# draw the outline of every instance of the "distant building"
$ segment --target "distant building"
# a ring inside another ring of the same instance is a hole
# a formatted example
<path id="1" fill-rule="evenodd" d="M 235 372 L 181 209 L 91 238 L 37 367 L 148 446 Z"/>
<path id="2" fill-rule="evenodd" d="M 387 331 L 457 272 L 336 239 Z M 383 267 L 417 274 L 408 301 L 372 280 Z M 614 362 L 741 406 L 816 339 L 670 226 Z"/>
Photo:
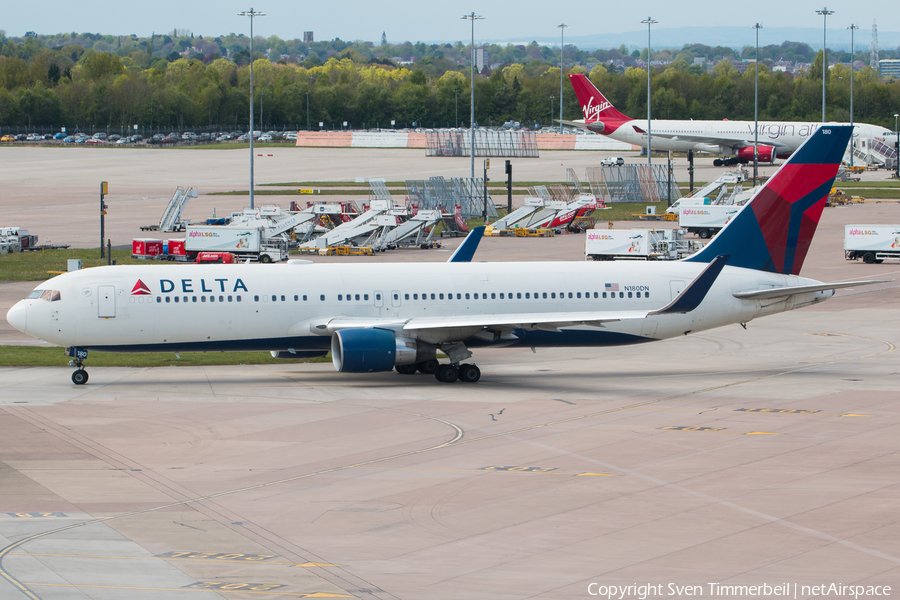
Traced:
<path id="1" fill-rule="evenodd" d="M 881 77 L 889 77 L 897 79 L 900 79 L 900 59 L 881 59 L 879 62 L 879 69 Z"/>
<path id="2" fill-rule="evenodd" d="M 303 34 L 303 42 L 306 43 L 314 43 L 314 32 L 310 31 L 305 31 Z"/>
<path id="3" fill-rule="evenodd" d="M 486 62 L 486 54 L 484 48 L 475 48 L 475 67 L 477 71 L 481 71 L 484 67 Z"/>

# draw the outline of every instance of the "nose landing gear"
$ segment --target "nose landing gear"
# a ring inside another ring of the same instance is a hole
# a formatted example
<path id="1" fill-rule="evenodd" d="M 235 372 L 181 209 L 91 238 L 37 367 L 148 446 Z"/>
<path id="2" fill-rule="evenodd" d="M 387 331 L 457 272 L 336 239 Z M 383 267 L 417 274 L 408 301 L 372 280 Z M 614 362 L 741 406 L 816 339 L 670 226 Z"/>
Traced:
<path id="1" fill-rule="evenodd" d="M 73 384 L 82 385 L 88 381 L 88 373 L 83 367 L 83 361 L 87 358 L 88 352 L 87 350 L 79 348 L 67 348 L 67 355 L 74 358 L 68 362 L 69 366 L 76 367 L 76 371 L 73 372 L 72 377 Z"/>

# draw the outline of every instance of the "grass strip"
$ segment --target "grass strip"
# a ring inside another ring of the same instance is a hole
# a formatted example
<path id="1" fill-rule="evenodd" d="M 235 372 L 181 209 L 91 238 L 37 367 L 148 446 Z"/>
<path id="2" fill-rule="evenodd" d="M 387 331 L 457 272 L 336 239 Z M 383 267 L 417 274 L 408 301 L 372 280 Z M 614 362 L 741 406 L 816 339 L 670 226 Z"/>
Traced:
<path id="1" fill-rule="evenodd" d="M 269 352 L 212 352 L 180 353 L 180 359 L 173 353 L 117 353 L 91 352 L 86 363 L 86 368 L 97 367 L 141 367 L 188 366 L 285 364 L 286 360 L 294 360 L 298 362 L 330 362 L 330 354 L 326 357 L 310 359 L 274 359 Z M 34 367 L 51 367 L 66 366 L 70 359 L 61 347 L 15 346 L 2 346 L 3 350 L 0 354 L 0 366 L 17 367 L 29 366 Z"/>

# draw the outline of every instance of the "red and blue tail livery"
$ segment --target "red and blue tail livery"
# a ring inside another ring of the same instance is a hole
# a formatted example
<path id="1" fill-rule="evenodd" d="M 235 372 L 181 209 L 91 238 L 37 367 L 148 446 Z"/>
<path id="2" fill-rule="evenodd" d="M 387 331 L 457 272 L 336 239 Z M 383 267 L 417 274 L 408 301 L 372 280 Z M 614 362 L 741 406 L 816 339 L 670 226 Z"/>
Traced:
<path id="1" fill-rule="evenodd" d="M 729 266 L 793 275 L 799 274 L 824 208 L 840 163 L 849 143 L 852 130 L 850 126 L 822 126 L 791 157 L 725 228 L 700 252 L 685 260 L 695 262 L 710 262 L 719 255 L 730 254 Z"/>

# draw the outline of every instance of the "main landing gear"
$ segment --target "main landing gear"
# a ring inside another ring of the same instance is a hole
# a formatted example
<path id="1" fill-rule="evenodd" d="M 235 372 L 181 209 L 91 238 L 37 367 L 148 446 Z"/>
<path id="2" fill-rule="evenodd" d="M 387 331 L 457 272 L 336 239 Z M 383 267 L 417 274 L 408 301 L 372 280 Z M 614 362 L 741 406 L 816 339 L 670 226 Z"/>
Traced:
<path id="1" fill-rule="evenodd" d="M 83 385 L 88 381 L 89 377 L 87 372 L 83 366 L 83 361 L 87 358 L 88 352 L 87 350 L 78 348 L 67 348 L 67 355 L 74 358 L 67 364 L 76 368 L 72 375 L 72 380 L 75 385 Z"/>
<path id="2" fill-rule="evenodd" d="M 472 356 L 463 343 L 454 343 L 441 346 L 441 350 L 446 353 L 451 362 L 447 364 L 441 364 L 435 359 L 429 359 L 412 364 L 398 365 L 395 368 L 398 373 L 410 375 L 419 372 L 425 374 L 433 374 L 438 381 L 446 383 L 452 383 L 458 381 L 473 383 L 478 382 L 481 376 L 481 370 L 475 365 L 460 362 Z"/>

